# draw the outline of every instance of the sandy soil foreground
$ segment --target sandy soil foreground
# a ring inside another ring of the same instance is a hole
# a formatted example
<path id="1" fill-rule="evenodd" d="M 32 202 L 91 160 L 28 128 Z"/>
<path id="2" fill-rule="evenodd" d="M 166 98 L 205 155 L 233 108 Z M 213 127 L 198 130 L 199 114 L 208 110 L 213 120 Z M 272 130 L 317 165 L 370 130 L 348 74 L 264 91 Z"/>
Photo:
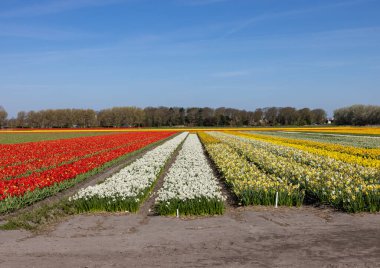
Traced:
<path id="1" fill-rule="evenodd" d="M 298 208 L 279 208 L 279 209 L 256 207 L 257 208 L 231 209 L 223 216 L 192 219 L 179 219 L 167 217 L 122 214 L 124 215 L 80 215 L 54 226 L 51 230 L 38 234 L 33 234 L 26 231 L 0 231 L 0 267 L 212 267 L 216 266 L 227 267 L 380 267 L 380 214 L 364 214 L 350 215 L 329 210 L 308 207 Z"/>

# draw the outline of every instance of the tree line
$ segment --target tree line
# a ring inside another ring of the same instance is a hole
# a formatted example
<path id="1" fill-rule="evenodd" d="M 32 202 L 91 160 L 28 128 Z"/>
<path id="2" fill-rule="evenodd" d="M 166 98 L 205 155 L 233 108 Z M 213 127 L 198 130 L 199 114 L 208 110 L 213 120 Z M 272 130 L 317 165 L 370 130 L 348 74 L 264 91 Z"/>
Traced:
<path id="1" fill-rule="evenodd" d="M 8 114 L 4 108 L 0 105 L 0 128 L 6 127 L 13 128 L 65 128 L 76 127 L 80 128 L 99 127 L 154 127 L 177 126 L 260 126 L 324 124 L 327 120 L 326 112 L 322 109 L 312 109 L 307 108 L 297 109 L 293 107 L 277 107 L 259 108 L 254 111 L 249 111 L 231 108 L 220 107 L 215 109 L 207 107 L 200 108 L 196 107 L 187 108 L 179 107 L 147 107 L 143 109 L 136 107 L 117 107 L 96 111 L 92 109 L 52 109 L 26 112 L 24 111 L 19 112 L 15 118 L 8 119 Z M 380 106 L 370 105 L 355 105 L 347 107 L 339 108 L 334 111 L 334 123 L 337 125 L 380 125 Z"/>
<path id="2" fill-rule="evenodd" d="M 335 124 L 340 125 L 380 125 L 380 106 L 370 105 L 354 105 L 347 107 L 341 108 L 334 111 L 334 116 Z"/>
<path id="3" fill-rule="evenodd" d="M 210 127 L 214 126 L 218 127 L 229 126 L 263 126 L 324 124 L 327 118 L 326 113 L 323 109 L 312 109 L 307 108 L 297 109 L 293 107 L 279 107 L 259 108 L 254 111 L 249 111 L 238 109 L 221 107 L 216 109 L 207 107 L 192 107 L 188 108 L 178 107 L 147 107 L 143 109 L 136 107 L 116 107 L 97 111 L 90 109 L 52 109 L 26 112 L 22 111 L 17 114 L 16 118 L 7 119 L 7 113 L 0 105 L 0 127 L 19 128 L 67 128 L 76 127 L 80 128 L 101 127 L 155 127 L 178 126 L 199 126 Z"/>

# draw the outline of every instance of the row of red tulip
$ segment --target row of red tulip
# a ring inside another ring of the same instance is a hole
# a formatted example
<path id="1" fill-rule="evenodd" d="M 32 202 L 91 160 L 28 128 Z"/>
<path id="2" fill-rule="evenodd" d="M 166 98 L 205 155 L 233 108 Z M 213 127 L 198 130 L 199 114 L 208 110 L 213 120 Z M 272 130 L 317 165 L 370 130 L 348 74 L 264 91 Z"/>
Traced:
<path id="1" fill-rule="evenodd" d="M 26 176 L 8 180 L 0 180 L 0 200 L 3 200 L 9 197 L 22 196 L 27 192 L 31 192 L 38 188 L 42 189 L 43 188 L 48 187 L 66 180 L 72 179 L 81 174 L 86 173 L 102 165 L 126 154 L 142 148 L 152 143 L 168 137 L 174 134 L 173 132 L 154 132 L 150 133 L 144 132 L 145 133 L 123 134 L 119 134 L 124 137 L 117 137 L 120 135 L 111 135 L 100 137 L 98 137 L 98 142 L 104 141 L 107 145 L 107 139 L 118 139 L 120 143 L 118 147 L 105 151 L 103 147 L 101 153 L 91 155 L 87 157 L 81 158 L 75 161 L 42 171 L 38 171 Z M 94 137 L 86 137 L 80 138 L 80 142 L 85 150 L 88 139 L 92 141 Z M 78 147 L 78 139 L 70 139 L 56 142 L 57 146 L 61 142 L 66 143 L 71 140 L 74 147 Z M 41 148 L 40 144 L 36 143 L 36 148 Z"/>
<path id="2" fill-rule="evenodd" d="M 69 163 L 79 159 L 125 146 L 146 139 L 152 138 L 151 133 L 129 133 L 127 134 L 121 134 L 100 136 L 84 138 L 79 138 L 60 140 L 6 145 L 0 145 L 1 157 L 0 165 L 6 163 L 5 166 L 0 167 L 0 180 L 5 179 L 10 179 L 28 175 L 34 172 L 44 170 L 55 167 L 63 163 Z"/>

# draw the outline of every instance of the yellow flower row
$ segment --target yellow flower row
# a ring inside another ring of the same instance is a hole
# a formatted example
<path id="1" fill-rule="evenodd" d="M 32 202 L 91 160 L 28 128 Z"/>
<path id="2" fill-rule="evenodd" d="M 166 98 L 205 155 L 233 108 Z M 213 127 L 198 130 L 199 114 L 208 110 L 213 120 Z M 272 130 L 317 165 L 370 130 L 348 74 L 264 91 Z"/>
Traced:
<path id="1" fill-rule="evenodd" d="M 272 143 L 274 144 L 287 146 L 295 148 L 319 155 L 332 158 L 348 163 L 361 165 L 363 166 L 376 168 L 380 169 L 380 149 L 366 149 L 332 144 L 310 141 L 285 138 L 269 136 L 258 134 L 252 134 L 240 132 L 229 132 L 231 134 L 252 139 L 260 140 Z"/>
<path id="2" fill-rule="evenodd" d="M 380 135 L 380 127 L 347 127 L 341 126 L 343 127 L 324 127 L 302 128 L 281 127 L 277 128 L 256 128 L 257 131 L 263 130 L 266 131 L 277 131 L 281 130 L 282 131 L 303 132 L 319 132 L 326 133 L 347 134 L 372 135 Z"/>
<path id="3" fill-rule="evenodd" d="M 303 189 L 321 202 L 327 203 L 347 211 L 378 211 L 380 208 L 380 185 L 377 177 L 371 177 L 371 172 L 367 173 L 363 172 L 348 164 L 344 165 L 340 170 L 335 166 L 333 162 L 318 163 L 318 158 L 311 157 L 309 160 L 306 154 L 302 154 L 306 157 L 306 161 L 292 157 L 301 155 L 290 154 L 286 147 L 274 145 L 270 143 L 262 146 L 258 143 L 251 143 L 248 139 L 219 132 L 209 132 L 213 137 L 235 149 L 241 155 L 248 159 L 262 171 L 282 179 L 287 180 L 295 184 L 300 184 Z M 283 155 L 279 150 L 284 150 Z"/>
<path id="4" fill-rule="evenodd" d="M 198 136 L 201 140 L 202 142 L 207 144 L 212 143 L 216 143 L 220 142 L 220 141 L 209 135 L 204 132 L 197 132 Z"/>
<path id="5" fill-rule="evenodd" d="M 241 132 L 241 134 L 250 135 L 253 137 L 264 138 L 271 138 L 271 140 L 283 142 L 290 144 L 294 144 L 305 145 L 312 147 L 345 153 L 355 155 L 366 158 L 380 159 L 380 148 L 361 148 L 350 146 L 343 146 L 345 145 L 327 143 L 315 141 L 300 139 L 287 138 L 271 136 L 260 134 L 255 134 L 251 133 Z M 236 132 L 233 133 L 236 134 Z"/>
<path id="6" fill-rule="evenodd" d="M 277 191 L 279 195 L 279 205 L 285 205 L 289 206 L 296 205 L 301 205 L 304 197 L 304 192 L 299 189 L 299 185 L 290 183 L 285 179 L 281 179 L 261 171 L 260 169 L 248 162 L 244 156 L 239 155 L 237 151 L 227 144 L 222 144 L 216 139 L 207 134 L 200 134 L 200 138 L 212 160 L 229 185 L 231 186 L 235 194 L 243 205 L 255 204 L 258 205 L 273 205 L 275 202 L 275 196 Z"/>
<path id="7" fill-rule="evenodd" d="M 339 172 L 345 174 L 352 174 L 352 176 L 362 178 L 366 180 L 373 180 L 376 178 L 380 179 L 380 170 L 374 168 L 361 166 L 343 162 L 332 158 L 322 156 L 305 151 L 294 148 L 288 146 L 280 145 L 261 140 L 252 139 L 236 135 L 228 134 L 223 134 L 225 136 L 230 137 L 241 140 L 245 142 L 248 142 L 258 149 L 263 149 L 268 152 L 277 156 L 290 159 L 300 164 L 306 165 L 315 168 L 319 168 L 325 170 L 331 170 L 335 172 Z M 213 135 L 222 135 L 223 138 L 222 133 L 217 133 Z"/>

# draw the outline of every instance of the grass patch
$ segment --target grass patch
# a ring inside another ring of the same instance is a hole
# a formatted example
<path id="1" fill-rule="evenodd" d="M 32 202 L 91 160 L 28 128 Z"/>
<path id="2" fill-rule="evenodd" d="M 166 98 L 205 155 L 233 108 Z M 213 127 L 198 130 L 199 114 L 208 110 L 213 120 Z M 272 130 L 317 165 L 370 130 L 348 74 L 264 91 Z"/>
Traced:
<path id="1" fill-rule="evenodd" d="M 105 135 L 119 134 L 121 133 L 98 132 L 71 132 L 41 133 L 21 133 L 17 132 L 9 133 L 0 133 L 0 144 L 13 144 L 31 142 L 47 141 L 52 140 L 65 139 L 81 137 L 85 137 Z M 124 132 L 127 133 L 129 132 Z"/>
<path id="2" fill-rule="evenodd" d="M 276 189 L 269 189 L 265 191 L 263 190 L 249 189 L 249 188 L 237 193 L 239 199 L 244 206 L 251 205 L 257 205 L 274 206 L 276 197 Z M 278 191 L 278 206 L 296 206 L 298 207 L 302 205 L 305 197 L 305 191 L 301 191 L 291 192 Z"/>
<path id="3" fill-rule="evenodd" d="M 65 199 L 53 204 L 48 204 L 41 207 L 28 212 L 23 213 L 17 216 L 12 217 L 6 220 L 7 222 L 0 226 L 0 230 L 10 230 L 23 229 L 33 231 L 35 231 L 46 225 L 57 222 L 64 217 L 76 214 L 76 210 L 74 206 L 67 199 Z"/>

